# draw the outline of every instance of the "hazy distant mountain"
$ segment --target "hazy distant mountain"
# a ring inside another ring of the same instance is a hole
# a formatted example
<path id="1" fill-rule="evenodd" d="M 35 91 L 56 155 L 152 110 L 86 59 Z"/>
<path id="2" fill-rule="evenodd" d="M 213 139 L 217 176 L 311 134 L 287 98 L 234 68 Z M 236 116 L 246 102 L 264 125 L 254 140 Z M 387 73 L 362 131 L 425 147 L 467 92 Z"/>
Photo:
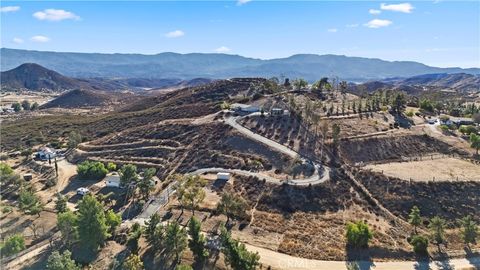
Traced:
<path id="1" fill-rule="evenodd" d="M 475 75 L 463 73 L 448 74 L 446 73 L 439 73 L 437 74 L 428 74 L 420 75 L 404 79 L 390 80 L 390 83 L 400 84 L 404 85 L 421 86 L 430 86 L 446 88 L 454 89 L 458 91 L 480 91 L 480 75 Z"/>
<path id="2" fill-rule="evenodd" d="M 348 91 L 355 94 L 369 93 L 381 89 L 390 89 L 403 91 L 412 94 L 417 94 L 429 90 L 434 90 L 434 91 L 450 89 L 459 92 L 480 92 L 480 75 L 475 75 L 463 73 L 455 73 L 451 74 L 443 73 L 439 73 L 435 74 L 426 74 L 405 78 L 395 77 L 397 78 L 389 78 L 379 81 L 377 80 L 369 81 L 359 84 L 350 83 L 348 87 Z"/>
<path id="3" fill-rule="evenodd" d="M 384 83 L 395 85 L 424 86 L 436 87 L 453 89 L 459 91 L 463 92 L 470 91 L 480 91 L 480 75 L 475 75 L 464 73 L 455 73 L 451 74 L 445 73 L 435 73 L 433 74 L 424 74 L 411 77 L 407 78 L 390 78 L 381 81 Z"/>
<path id="4" fill-rule="evenodd" d="M 68 76 L 75 77 L 140 78 L 167 78 L 190 79 L 200 77 L 214 79 L 236 77 L 259 77 L 286 76 L 291 78 L 302 77 L 312 81 L 324 76 L 337 76 L 342 79 L 353 81 L 375 80 L 393 77 L 409 77 L 422 74 L 433 73 L 459 73 L 480 74 L 480 68 L 463 69 L 459 68 L 440 68 L 432 67 L 416 62 L 399 61 L 391 62 L 382 60 L 357 57 L 350 57 L 335 55 L 318 55 L 308 54 L 296 55 L 286 58 L 266 60 L 248 58 L 236 55 L 191 53 L 192 54 L 162 53 L 154 55 L 127 54 L 72 53 L 32 51 L 1 48 L 1 70 L 7 70 L 28 62 L 34 62 Z"/>
<path id="5" fill-rule="evenodd" d="M 133 89 L 179 87 L 195 86 L 208 83 L 211 79 L 197 78 L 190 80 L 184 80 L 176 78 L 124 78 L 115 79 L 103 78 L 71 78 L 37 64 L 33 63 L 25 63 L 13 69 L 1 73 L 1 89 L 8 90 L 13 90 L 26 89 L 36 91 L 47 90 L 60 91 L 76 89 L 100 90 L 107 91 Z"/>

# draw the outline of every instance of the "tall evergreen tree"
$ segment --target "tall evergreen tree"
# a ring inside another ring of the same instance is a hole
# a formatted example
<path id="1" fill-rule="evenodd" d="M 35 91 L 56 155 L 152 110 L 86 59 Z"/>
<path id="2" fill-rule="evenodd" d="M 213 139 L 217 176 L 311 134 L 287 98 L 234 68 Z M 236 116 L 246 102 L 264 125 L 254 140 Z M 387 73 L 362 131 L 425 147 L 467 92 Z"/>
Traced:
<path id="1" fill-rule="evenodd" d="M 412 225 L 414 226 L 414 231 L 416 235 L 417 233 L 417 227 L 421 224 L 421 220 L 420 211 L 418 207 L 417 206 L 413 206 L 409 215 L 409 217 L 408 222 Z"/>
<path id="2" fill-rule="evenodd" d="M 102 204 L 93 196 L 87 193 L 83 198 L 78 205 L 78 227 L 79 239 L 82 246 L 87 249 L 93 251 L 97 251 L 99 246 L 103 245 L 105 241 L 109 236 L 108 231 L 108 227 L 106 223 L 106 219 L 104 210 Z"/>
<path id="3" fill-rule="evenodd" d="M 196 262 L 201 266 L 208 257 L 209 253 L 205 247 L 206 243 L 206 239 L 204 235 L 202 235 L 201 230 L 201 223 L 193 216 L 190 220 L 188 225 L 190 238 L 188 243 L 189 247 L 193 254 Z"/>

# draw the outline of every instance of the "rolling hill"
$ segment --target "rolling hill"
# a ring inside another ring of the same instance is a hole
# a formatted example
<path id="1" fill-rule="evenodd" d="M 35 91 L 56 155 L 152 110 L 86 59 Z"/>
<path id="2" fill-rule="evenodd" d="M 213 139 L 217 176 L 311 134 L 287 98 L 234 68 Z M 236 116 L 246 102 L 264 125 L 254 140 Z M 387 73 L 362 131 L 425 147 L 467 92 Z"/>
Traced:
<path id="1" fill-rule="evenodd" d="M 62 90 L 78 88 L 90 87 L 88 84 L 82 81 L 64 76 L 54 71 L 45 68 L 37 64 L 31 63 L 25 63 L 11 70 L 3 72 L 1 74 L 2 89 L 23 89 L 40 90 L 44 89 L 55 90 Z"/>
<path id="2" fill-rule="evenodd" d="M 62 94 L 58 97 L 41 106 L 40 109 L 57 108 L 71 108 L 94 107 L 108 105 L 115 103 L 116 99 L 111 95 L 100 91 L 96 91 L 75 89 Z"/>
<path id="3" fill-rule="evenodd" d="M 28 62 L 33 62 L 57 71 L 67 76 L 89 78 L 93 77 L 114 78 L 166 78 L 191 79 L 199 77 L 217 79 L 236 77 L 269 77 L 273 76 L 302 77 L 312 81 L 324 76 L 337 76 L 342 79 L 352 81 L 376 80 L 394 77 L 409 77 L 423 74 L 440 73 L 457 73 L 480 74 L 480 68 L 463 69 L 459 68 L 440 68 L 428 66 L 420 63 L 407 61 L 397 61 L 391 62 L 378 59 L 332 55 L 299 54 L 286 58 L 264 60 L 244 57 L 236 55 L 195 53 L 183 54 L 166 52 L 153 55 L 131 54 L 70 53 L 66 52 L 55 52 L 33 51 L 2 48 L 0 52 L 1 56 L 1 70 L 7 70 Z"/>

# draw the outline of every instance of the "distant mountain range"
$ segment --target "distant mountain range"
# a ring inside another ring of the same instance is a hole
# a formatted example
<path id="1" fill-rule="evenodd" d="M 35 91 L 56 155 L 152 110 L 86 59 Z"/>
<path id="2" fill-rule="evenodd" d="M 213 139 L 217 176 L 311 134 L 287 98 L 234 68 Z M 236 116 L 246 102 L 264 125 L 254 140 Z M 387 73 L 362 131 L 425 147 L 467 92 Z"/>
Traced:
<path id="1" fill-rule="evenodd" d="M 46 68 L 38 64 L 32 63 L 26 63 L 7 71 L 1 72 L 1 89 L 8 90 L 14 90 L 25 89 L 37 91 L 46 90 L 60 91 L 76 89 L 91 90 L 100 90 L 105 91 L 122 90 L 142 88 L 162 88 L 173 87 L 178 88 L 182 87 L 195 86 L 207 83 L 211 81 L 210 79 L 201 78 L 197 78 L 190 80 L 183 80 L 176 78 L 171 79 L 139 78 L 121 78 L 117 79 L 99 78 L 73 78 L 65 76 L 55 71 Z"/>
<path id="2" fill-rule="evenodd" d="M 1 58 L 0 66 L 2 71 L 14 68 L 24 63 L 36 63 L 70 77 L 85 78 L 99 77 L 104 78 L 141 78 L 156 79 L 173 78 L 181 80 L 190 79 L 199 77 L 215 79 L 238 77 L 262 77 L 283 76 L 291 78 L 301 77 L 311 81 L 317 80 L 322 77 L 336 76 L 343 80 L 358 81 L 377 80 L 394 77 L 408 77 L 425 74 L 440 73 L 457 73 L 480 74 L 480 68 L 441 68 L 428 66 L 417 62 L 403 61 L 396 61 L 392 62 L 376 59 L 330 55 L 300 54 L 285 58 L 266 60 L 249 58 L 236 55 L 191 53 L 192 54 L 163 53 L 153 55 L 129 54 L 74 53 L 33 51 L 2 48 L 0 52 Z"/>
<path id="3" fill-rule="evenodd" d="M 413 95 L 419 94 L 428 90 L 432 90 L 436 91 L 443 90 L 452 90 L 463 93 L 470 92 L 480 93 L 480 75 L 475 75 L 463 73 L 455 73 L 451 74 L 445 73 L 436 73 L 434 74 L 426 74 L 405 78 L 389 78 L 382 80 L 375 80 L 369 81 L 359 84 L 350 83 L 348 87 L 348 91 L 355 94 L 369 93 L 381 89 L 389 89 L 403 91 Z"/>
<path id="4" fill-rule="evenodd" d="M 382 82 L 398 85 L 423 86 L 435 87 L 448 88 L 463 92 L 468 91 L 480 91 L 480 75 L 475 75 L 463 73 L 448 74 L 446 73 L 439 73 L 435 74 L 425 74 L 411 77 L 407 78 L 396 78 L 384 80 Z"/>

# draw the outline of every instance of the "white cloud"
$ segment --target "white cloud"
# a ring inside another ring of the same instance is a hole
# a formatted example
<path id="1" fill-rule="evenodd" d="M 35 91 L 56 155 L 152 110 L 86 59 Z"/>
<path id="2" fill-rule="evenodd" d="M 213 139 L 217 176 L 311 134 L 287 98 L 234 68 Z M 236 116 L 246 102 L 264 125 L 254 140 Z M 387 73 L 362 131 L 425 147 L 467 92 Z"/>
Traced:
<path id="1" fill-rule="evenodd" d="M 392 24 L 393 22 L 389 20 L 375 19 L 372 20 L 367 23 L 363 25 L 367 26 L 365 27 L 374 28 L 379 28 L 388 26 Z"/>
<path id="2" fill-rule="evenodd" d="M 231 49 L 225 46 L 222 46 L 220 47 L 216 49 L 215 48 L 215 52 L 220 53 L 226 53 L 231 51 Z"/>
<path id="3" fill-rule="evenodd" d="M 4 13 L 9 12 L 15 12 L 21 9 L 20 8 L 19 6 L 4 6 L 6 7 L 1 7 L 0 10 L 0 12 Z"/>
<path id="4" fill-rule="evenodd" d="M 237 5 L 243 5 L 247 3 L 253 1 L 251 0 L 238 0 L 237 3 Z"/>
<path id="5" fill-rule="evenodd" d="M 36 36 L 31 37 L 31 41 L 35 42 L 44 43 L 50 41 L 50 38 L 49 38 L 45 36 L 38 35 Z"/>
<path id="6" fill-rule="evenodd" d="M 39 20 L 56 21 L 60 21 L 69 19 L 76 20 L 80 20 L 80 17 L 73 13 L 68 11 L 57 9 L 45 9 L 45 10 L 36 12 L 32 15 Z"/>
<path id="7" fill-rule="evenodd" d="M 326 30 L 329 31 L 327 32 L 334 33 L 338 31 L 339 30 L 335 28 L 331 28 Z"/>
<path id="8" fill-rule="evenodd" d="M 393 11 L 398 12 L 407 13 L 411 13 L 414 8 L 410 3 L 392 4 L 388 4 L 382 3 L 380 7 L 383 10 Z"/>
<path id="9" fill-rule="evenodd" d="M 165 37 L 170 38 L 176 38 L 184 36 L 186 34 L 183 31 L 179 30 L 174 30 L 176 31 L 172 31 L 165 34 Z"/>
<path id="10" fill-rule="evenodd" d="M 25 43 L 24 42 L 24 40 L 20 38 L 16 37 L 14 39 L 13 37 L 13 42 L 19 44 Z"/>
<path id="11" fill-rule="evenodd" d="M 346 27 L 350 28 L 354 28 L 359 26 L 359 24 L 357 23 L 355 24 L 347 24 Z"/>
<path id="12" fill-rule="evenodd" d="M 369 13 L 373 15 L 377 15 L 381 13 L 381 10 L 373 9 L 369 9 Z"/>

